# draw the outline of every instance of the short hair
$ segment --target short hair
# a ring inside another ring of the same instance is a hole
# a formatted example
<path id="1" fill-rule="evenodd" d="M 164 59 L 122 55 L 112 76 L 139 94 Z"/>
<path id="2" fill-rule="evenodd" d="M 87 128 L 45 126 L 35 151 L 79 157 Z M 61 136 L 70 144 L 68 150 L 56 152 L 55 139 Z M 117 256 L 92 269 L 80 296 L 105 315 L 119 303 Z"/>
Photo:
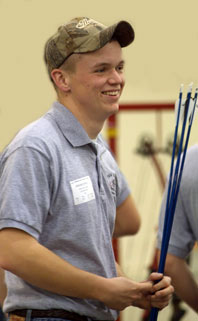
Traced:
<path id="1" fill-rule="evenodd" d="M 63 64 L 58 68 L 70 73 L 74 73 L 76 69 L 76 64 L 80 59 L 82 56 L 82 54 L 75 54 L 75 53 L 71 55 L 63 62 Z"/>

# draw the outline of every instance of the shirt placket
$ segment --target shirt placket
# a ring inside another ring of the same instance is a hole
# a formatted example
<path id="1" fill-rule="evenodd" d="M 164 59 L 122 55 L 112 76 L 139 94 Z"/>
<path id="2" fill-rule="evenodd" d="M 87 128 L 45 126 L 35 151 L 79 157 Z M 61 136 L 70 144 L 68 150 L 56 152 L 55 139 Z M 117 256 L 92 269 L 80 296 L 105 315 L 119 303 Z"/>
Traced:
<path id="1" fill-rule="evenodd" d="M 100 146 L 96 143 L 95 142 L 96 153 L 97 151 L 96 158 L 96 165 L 98 176 L 98 183 L 100 196 L 104 202 L 105 199 L 105 197 L 103 181 L 102 168 L 100 159 L 101 155 Z"/>

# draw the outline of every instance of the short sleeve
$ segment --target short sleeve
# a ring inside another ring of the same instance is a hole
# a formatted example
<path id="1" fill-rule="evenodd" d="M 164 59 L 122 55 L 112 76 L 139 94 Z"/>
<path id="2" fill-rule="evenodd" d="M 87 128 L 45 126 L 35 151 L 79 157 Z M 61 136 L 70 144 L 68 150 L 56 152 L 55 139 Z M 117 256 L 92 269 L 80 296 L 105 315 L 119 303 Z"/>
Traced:
<path id="1" fill-rule="evenodd" d="M 41 153 L 33 148 L 27 147 L 20 147 L 15 150 L 8 156 L 2 160 L 0 180 L 0 229 L 7 227 L 12 227 L 22 229 L 36 238 L 38 238 L 42 230 L 42 225 L 44 220 L 48 214 L 50 203 L 50 171 L 49 160 Z"/>
<path id="2" fill-rule="evenodd" d="M 118 206 L 122 204 L 122 203 L 127 197 L 130 193 L 130 188 L 122 172 L 118 169 L 117 175 L 118 181 L 117 198 L 116 206 L 118 207 Z"/>
<path id="3" fill-rule="evenodd" d="M 195 238 L 191 227 L 184 203 L 183 196 L 183 186 L 181 186 L 178 196 L 174 217 L 172 229 L 169 243 L 168 252 L 179 257 L 184 258 L 189 254 L 193 247 L 195 242 Z M 166 207 L 167 191 L 167 186 L 164 194 L 160 211 L 159 222 L 158 234 L 157 247 L 161 248 L 162 239 L 164 224 L 165 211 Z"/>

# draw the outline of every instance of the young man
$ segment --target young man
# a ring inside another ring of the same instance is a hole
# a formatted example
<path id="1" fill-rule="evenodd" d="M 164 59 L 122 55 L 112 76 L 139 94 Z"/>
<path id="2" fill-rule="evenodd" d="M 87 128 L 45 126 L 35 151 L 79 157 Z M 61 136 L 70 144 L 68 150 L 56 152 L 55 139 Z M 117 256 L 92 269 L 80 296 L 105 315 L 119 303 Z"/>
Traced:
<path id="1" fill-rule="evenodd" d="M 197 199 L 198 187 L 197 162 L 198 156 L 198 145 L 194 145 L 187 151 L 180 188 L 174 218 L 166 261 L 165 271 L 172 279 L 176 294 L 191 307 L 194 311 L 198 312 L 198 284 L 186 261 L 194 246 L 196 241 L 198 241 L 198 197 Z M 167 193 L 167 187 L 166 187 L 160 213 L 160 219 L 158 235 L 158 248 L 161 248 L 162 237 Z"/>
<path id="2" fill-rule="evenodd" d="M 0 191 L 0 266 L 6 270 L 6 280 L 8 292 L 4 305 L 4 311 L 9 312 L 11 318 L 62 318 L 68 320 L 116 320 L 119 311 L 131 305 L 146 308 L 153 306 L 162 308 L 167 305 L 173 291 L 169 278 L 158 274 L 152 274 L 148 281 L 138 283 L 124 277 L 115 261 L 111 241 L 113 236 L 136 232 L 139 225 L 139 217 L 129 191 L 128 186 L 117 165 L 99 133 L 107 117 L 119 110 L 118 102 L 124 86 L 122 47 L 129 45 L 134 40 L 134 31 L 130 24 L 124 21 L 108 27 L 88 18 L 81 17 L 72 20 L 58 29 L 57 33 L 48 40 L 45 47 L 45 60 L 49 74 L 57 93 L 57 100 L 47 114 L 21 131 L 4 151 L 1 160 Z M 159 283 L 153 285 L 153 281 L 162 279 Z"/>

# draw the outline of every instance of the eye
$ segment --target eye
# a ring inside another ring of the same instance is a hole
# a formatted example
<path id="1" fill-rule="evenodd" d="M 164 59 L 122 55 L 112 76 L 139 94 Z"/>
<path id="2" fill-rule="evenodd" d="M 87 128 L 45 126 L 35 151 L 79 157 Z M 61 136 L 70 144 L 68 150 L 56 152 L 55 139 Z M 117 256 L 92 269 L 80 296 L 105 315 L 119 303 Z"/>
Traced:
<path id="1" fill-rule="evenodd" d="M 118 72 L 122 72 L 124 69 L 124 65 L 122 65 L 124 64 L 120 65 L 116 68 Z"/>
<path id="2" fill-rule="evenodd" d="M 105 68 L 104 67 L 100 67 L 102 68 L 98 68 L 98 69 L 94 71 L 97 73 L 101 73 L 105 72 Z"/>

